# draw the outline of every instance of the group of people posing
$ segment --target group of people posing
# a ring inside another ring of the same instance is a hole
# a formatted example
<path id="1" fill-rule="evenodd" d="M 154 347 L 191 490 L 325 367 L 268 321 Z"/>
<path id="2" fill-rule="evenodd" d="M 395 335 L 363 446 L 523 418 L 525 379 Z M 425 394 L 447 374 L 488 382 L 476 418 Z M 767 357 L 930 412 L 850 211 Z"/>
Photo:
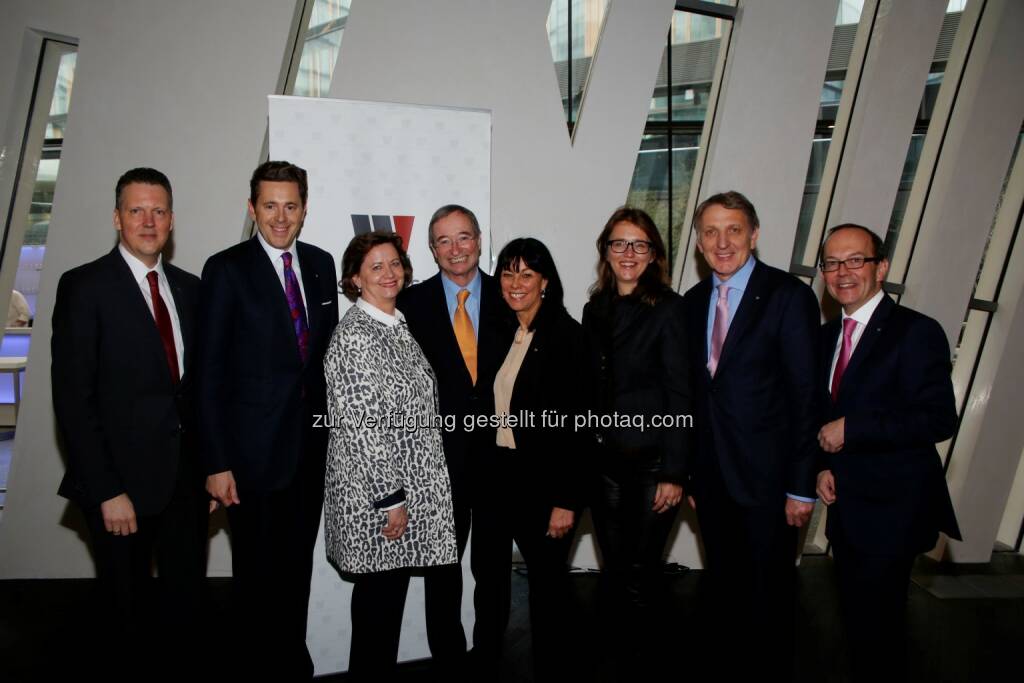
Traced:
<path id="1" fill-rule="evenodd" d="M 613 212 L 596 239 L 597 269 L 580 324 L 567 312 L 556 262 L 543 242 L 525 236 L 503 245 L 492 276 L 481 271 L 481 227 L 470 208 L 446 204 L 430 218 L 427 239 L 439 272 L 415 285 L 401 236 L 381 231 L 355 235 L 341 257 L 340 292 L 353 303 L 339 322 L 338 280 L 332 255 L 297 239 L 307 211 L 307 173 L 289 162 L 269 161 L 252 173 L 249 204 L 256 235 L 209 258 L 199 279 L 162 260 L 173 225 L 171 185 L 159 170 L 134 168 L 118 180 L 113 220 L 120 239 L 111 253 L 61 276 L 53 318 L 53 401 L 69 468 L 59 492 L 79 504 L 88 524 L 110 626 L 134 644 L 143 640 L 140 620 L 156 612 L 167 643 L 188 640 L 201 613 L 209 512 L 224 505 L 230 526 L 234 595 L 229 621 L 241 654 L 232 672 L 310 678 L 314 668 L 305 641 L 314 545 L 323 511 L 327 557 L 352 585 L 350 672 L 358 680 L 387 680 L 396 662 L 407 588 L 412 574 L 423 577 L 428 644 L 436 673 L 460 680 L 496 680 L 511 602 L 510 563 L 513 540 L 526 563 L 536 680 L 569 680 L 580 653 L 567 567 L 581 513 L 590 508 L 601 557 L 601 648 L 633 678 L 671 655 L 664 642 L 663 558 L 678 508 L 685 500 L 696 510 L 705 557 L 700 658 L 710 671 L 791 674 L 794 660 L 797 538 L 819 498 L 829 507 L 828 526 L 853 670 L 864 678 L 901 667 L 905 601 L 913 558 L 934 546 L 939 532 L 960 537 L 935 444 L 951 436 L 957 424 L 947 339 L 936 321 L 896 304 L 881 291 L 888 267 L 882 240 L 865 226 L 846 224 L 829 230 L 819 259 L 825 285 L 844 312 L 823 327 L 814 291 L 798 279 L 755 259 L 760 222 L 753 205 L 738 191 L 712 195 L 696 208 L 692 228 L 711 275 L 680 297 L 671 287 L 665 245 L 650 216 L 627 206 Z M 462 628 L 462 560 L 468 544 L 474 585 L 472 649 Z M 159 570 L 161 606 L 144 600 L 154 555 Z M 689 426 L 660 426 L 663 416 L 693 416 Z M 631 419 L 579 421 L 581 414 Z"/>

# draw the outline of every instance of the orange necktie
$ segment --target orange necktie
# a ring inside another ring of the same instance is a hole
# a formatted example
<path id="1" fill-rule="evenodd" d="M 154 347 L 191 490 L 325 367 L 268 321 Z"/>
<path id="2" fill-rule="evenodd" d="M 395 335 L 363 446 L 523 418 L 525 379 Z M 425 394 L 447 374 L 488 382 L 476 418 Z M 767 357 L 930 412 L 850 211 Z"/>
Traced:
<path id="1" fill-rule="evenodd" d="M 461 353 L 474 385 L 477 379 L 477 341 L 472 322 L 466 309 L 465 303 L 471 293 L 467 289 L 461 289 L 457 295 L 458 304 L 454 316 L 454 331 Z"/>

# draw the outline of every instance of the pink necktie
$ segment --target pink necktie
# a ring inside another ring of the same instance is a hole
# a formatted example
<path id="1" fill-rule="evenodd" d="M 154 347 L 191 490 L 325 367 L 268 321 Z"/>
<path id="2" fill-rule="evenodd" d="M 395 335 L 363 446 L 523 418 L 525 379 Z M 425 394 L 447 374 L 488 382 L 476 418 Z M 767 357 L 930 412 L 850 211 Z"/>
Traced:
<path id="1" fill-rule="evenodd" d="M 832 401 L 836 403 L 842 377 L 849 362 L 852 352 L 852 337 L 858 323 L 852 318 L 847 318 L 843 320 L 843 340 L 840 355 L 837 361 L 831 384 L 831 393 Z"/>
<path id="2" fill-rule="evenodd" d="M 719 297 L 716 304 L 716 311 L 711 340 L 711 352 L 707 367 L 712 377 L 714 377 L 720 357 L 723 345 L 728 331 L 729 320 L 728 292 L 730 287 L 724 283 L 719 285 Z"/>

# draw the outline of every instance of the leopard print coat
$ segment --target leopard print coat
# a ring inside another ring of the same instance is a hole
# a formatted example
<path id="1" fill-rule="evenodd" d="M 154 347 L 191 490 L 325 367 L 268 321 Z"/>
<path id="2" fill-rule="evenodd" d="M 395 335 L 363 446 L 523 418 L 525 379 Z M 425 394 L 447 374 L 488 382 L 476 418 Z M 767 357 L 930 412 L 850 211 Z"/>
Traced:
<path id="1" fill-rule="evenodd" d="M 331 428 L 325 483 L 325 538 L 327 555 L 340 571 L 354 573 L 380 572 L 400 568 L 449 564 L 457 561 L 450 483 L 443 453 L 433 372 L 400 314 L 396 320 L 361 301 L 349 309 L 337 326 L 324 361 L 328 392 L 328 424 Z M 373 506 L 401 489 L 405 492 L 408 515 L 407 529 L 399 539 L 388 540 L 381 534 L 388 514 Z"/>

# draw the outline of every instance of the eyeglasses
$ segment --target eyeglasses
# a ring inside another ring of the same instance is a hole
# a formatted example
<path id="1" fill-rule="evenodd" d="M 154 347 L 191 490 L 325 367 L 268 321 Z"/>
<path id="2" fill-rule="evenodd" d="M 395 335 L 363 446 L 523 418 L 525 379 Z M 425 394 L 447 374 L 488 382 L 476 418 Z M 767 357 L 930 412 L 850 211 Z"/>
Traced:
<path id="1" fill-rule="evenodd" d="M 845 265 L 848 270 L 857 270 L 863 267 L 867 263 L 878 263 L 885 259 L 881 257 L 870 257 L 854 256 L 844 260 L 832 259 L 827 259 L 820 262 L 819 267 L 822 272 L 834 272 L 838 270 L 841 265 Z"/>
<path id="2" fill-rule="evenodd" d="M 626 252 L 628 248 L 632 248 L 635 254 L 641 255 L 646 254 L 650 251 L 652 244 L 650 241 L 640 240 L 632 240 L 616 239 L 614 240 L 609 240 L 605 243 L 611 251 L 615 253 L 622 253 Z"/>
<path id="3" fill-rule="evenodd" d="M 454 239 L 447 237 L 442 237 L 434 240 L 433 245 L 435 249 L 443 250 L 447 250 L 456 244 L 460 247 L 464 247 L 476 240 L 476 235 L 472 235 L 463 233 L 458 235 Z"/>

